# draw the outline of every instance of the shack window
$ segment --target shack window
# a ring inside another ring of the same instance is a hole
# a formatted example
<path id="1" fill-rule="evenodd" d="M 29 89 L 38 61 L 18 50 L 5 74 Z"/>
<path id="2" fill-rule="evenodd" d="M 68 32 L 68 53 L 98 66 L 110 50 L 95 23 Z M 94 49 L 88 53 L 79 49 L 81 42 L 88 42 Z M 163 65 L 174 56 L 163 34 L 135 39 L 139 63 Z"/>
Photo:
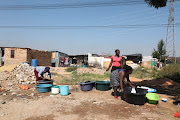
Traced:
<path id="1" fill-rule="evenodd" d="M 14 58 L 14 50 L 11 50 L 11 58 Z"/>

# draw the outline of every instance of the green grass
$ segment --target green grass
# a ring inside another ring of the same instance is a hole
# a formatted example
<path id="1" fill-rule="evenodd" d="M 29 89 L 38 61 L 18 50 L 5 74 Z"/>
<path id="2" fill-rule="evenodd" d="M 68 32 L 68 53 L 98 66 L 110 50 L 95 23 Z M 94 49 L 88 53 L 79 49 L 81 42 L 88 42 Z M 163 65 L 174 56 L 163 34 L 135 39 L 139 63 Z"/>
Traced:
<path id="1" fill-rule="evenodd" d="M 153 70 L 146 69 L 142 67 L 137 67 L 139 68 L 133 69 L 133 71 L 131 75 L 133 77 L 142 79 L 151 78 L 153 77 L 153 73 L 154 75 L 156 70 L 155 69 Z"/>
<path id="2" fill-rule="evenodd" d="M 180 64 L 175 64 L 177 65 L 171 65 L 164 67 L 160 70 L 154 69 L 147 69 L 140 67 L 136 69 L 134 69 L 132 74 L 130 75 L 133 77 L 134 77 L 142 79 L 150 78 L 154 79 L 167 78 L 168 78 L 176 82 L 179 82 L 180 84 Z"/>
<path id="3" fill-rule="evenodd" d="M 110 73 L 107 73 L 103 75 L 93 74 L 86 73 L 81 75 L 79 75 L 78 76 L 77 71 L 73 71 L 71 77 L 72 78 L 62 80 L 61 83 L 68 84 L 78 84 L 82 82 L 89 81 L 99 81 L 104 80 L 110 77 Z"/>

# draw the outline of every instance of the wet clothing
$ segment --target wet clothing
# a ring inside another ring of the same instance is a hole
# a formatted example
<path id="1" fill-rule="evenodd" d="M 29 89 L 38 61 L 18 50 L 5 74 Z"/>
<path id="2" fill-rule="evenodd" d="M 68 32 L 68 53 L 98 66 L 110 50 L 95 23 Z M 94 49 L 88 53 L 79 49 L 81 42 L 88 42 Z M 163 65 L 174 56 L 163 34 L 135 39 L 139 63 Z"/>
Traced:
<path id="1" fill-rule="evenodd" d="M 116 69 L 118 70 L 113 70 L 115 71 L 111 72 L 110 79 L 110 86 L 112 87 L 116 86 L 120 86 L 120 77 L 119 73 L 120 71 L 124 71 L 125 73 L 125 70 L 123 69 Z M 129 77 L 129 75 L 125 75 L 122 82 L 123 82 L 123 84 L 124 86 L 125 78 L 127 78 L 127 81 L 130 82 Z"/>
<path id="2" fill-rule="evenodd" d="M 111 57 L 113 60 L 113 66 L 118 67 L 120 66 L 120 62 L 122 58 L 120 55 L 117 59 L 115 55 Z"/>

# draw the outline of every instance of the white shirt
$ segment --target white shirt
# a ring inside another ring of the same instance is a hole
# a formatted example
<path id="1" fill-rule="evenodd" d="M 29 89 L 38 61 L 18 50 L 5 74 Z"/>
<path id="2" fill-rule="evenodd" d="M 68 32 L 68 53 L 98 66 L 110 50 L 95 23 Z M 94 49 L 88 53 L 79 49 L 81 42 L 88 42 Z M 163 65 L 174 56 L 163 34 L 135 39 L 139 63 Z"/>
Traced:
<path id="1" fill-rule="evenodd" d="M 39 66 L 35 68 L 37 69 L 36 70 L 38 73 L 38 77 L 42 77 L 41 76 L 43 73 L 45 69 L 45 66 Z"/>

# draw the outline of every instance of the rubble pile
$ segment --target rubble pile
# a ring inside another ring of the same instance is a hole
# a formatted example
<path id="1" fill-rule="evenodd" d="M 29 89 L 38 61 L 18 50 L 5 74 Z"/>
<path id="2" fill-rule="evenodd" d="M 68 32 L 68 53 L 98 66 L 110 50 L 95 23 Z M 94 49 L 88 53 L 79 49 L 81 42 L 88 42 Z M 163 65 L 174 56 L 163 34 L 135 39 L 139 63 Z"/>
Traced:
<path id="1" fill-rule="evenodd" d="M 77 70 L 77 74 L 80 75 L 86 73 L 95 74 L 104 75 L 105 71 L 104 69 L 92 68 L 78 68 Z"/>
<path id="2" fill-rule="evenodd" d="M 15 78 L 13 77 L 15 77 L 13 73 L 9 72 L 0 72 L 0 81 L 7 80 L 11 80 Z"/>
<path id="3" fill-rule="evenodd" d="M 29 65 L 30 64 L 25 63 L 24 64 L 18 65 L 13 71 L 14 76 L 15 75 L 17 81 L 18 79 L 19 84 L 35 84 L 36 76 L 35 78 L 34 71 L 34 67 Z"/>

